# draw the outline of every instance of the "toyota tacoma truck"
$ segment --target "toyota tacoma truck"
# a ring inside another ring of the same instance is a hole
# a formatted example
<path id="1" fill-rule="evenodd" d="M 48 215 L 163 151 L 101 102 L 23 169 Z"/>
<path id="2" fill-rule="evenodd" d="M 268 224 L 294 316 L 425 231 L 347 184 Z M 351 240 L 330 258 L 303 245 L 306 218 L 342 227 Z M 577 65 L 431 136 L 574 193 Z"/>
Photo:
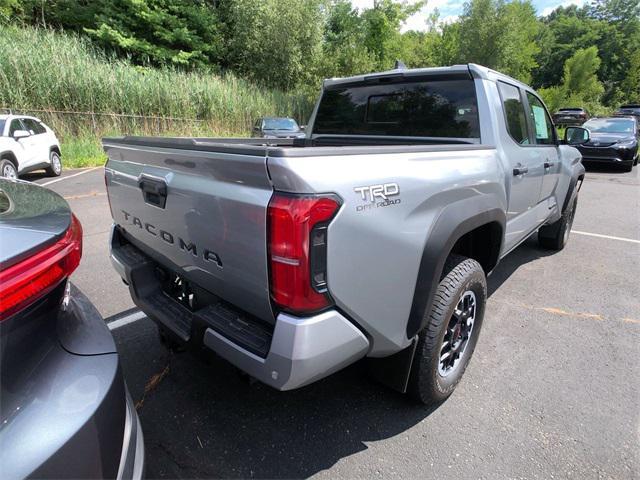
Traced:
<path id="1" fill-rule="evenodd" d="M 584 173 L 580 153 L 570 145 L 589 140 L 588 130 L 573 126 L 561 142 L 542 100 L 530 87 L 490 69 L 471 64 L 438 68 L 404 69 L 325 81 L 304 139 L 247 139 L 126 137 L 102 139 L 108 158 L 104 173 L 113 221 L 110 243 L 112 264 L 128 285 L 134 302 L 158 324 L 162 338 L 185 348 L 212 350 L 254 378 L 279 390 L 294 389 L 311 383 L 367 356 L 373 376 L 427 404 L 447 399 L 459 381 L 477 344 L 487 300 L 486 277 L 505 256 L 536 231 L 542 247 L 561 250 L 567 242 Z"/>

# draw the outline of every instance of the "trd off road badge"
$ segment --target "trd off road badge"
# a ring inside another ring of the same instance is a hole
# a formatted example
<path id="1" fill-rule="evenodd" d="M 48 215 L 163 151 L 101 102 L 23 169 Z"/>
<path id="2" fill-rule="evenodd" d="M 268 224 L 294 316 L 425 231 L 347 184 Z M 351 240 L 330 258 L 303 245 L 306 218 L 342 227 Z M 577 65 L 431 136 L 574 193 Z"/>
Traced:
<path id="1" fill-rule="evenodd" d="M 399 185 L 396 183 L 389 183 L 385 184 L 381 184 L 368 186 L 355 187 L 354 191 L 360 195 L 360 199 L 364 202 L 369 202 L 355 207 L 357 212 L 399 204 L 401 203 L 401 198 L 391 198 L 398 196 L 400 193 Z"/>

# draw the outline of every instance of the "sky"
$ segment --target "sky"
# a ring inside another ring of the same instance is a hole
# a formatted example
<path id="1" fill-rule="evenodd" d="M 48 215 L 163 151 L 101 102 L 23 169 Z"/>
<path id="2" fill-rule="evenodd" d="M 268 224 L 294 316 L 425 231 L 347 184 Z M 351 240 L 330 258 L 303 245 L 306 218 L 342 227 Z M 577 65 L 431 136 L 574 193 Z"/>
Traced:
<path id="1" fill-rule="evenodd" d="M 415 30 L 425 30 L 427 16 L 437 8 L 440 13 L 440 21 L 449 22 L 455 21 L 462 11 L 465 0 L 427 0 L 427 5 L 416 14 L 407 20 L 406 24 L 402 27 L 402 31 Z M 586 0 L 532 0 L 533 4 L 537 11 L 538 15 L 546 16 L 559 6 L 564 6 L 575 5 L 582 6 Z M 375 0 L 351 0 L 352 5 L 359 9 L 371 8 Z M 407 0 L 411 3 L 415 3 L 416 0 Z"/>

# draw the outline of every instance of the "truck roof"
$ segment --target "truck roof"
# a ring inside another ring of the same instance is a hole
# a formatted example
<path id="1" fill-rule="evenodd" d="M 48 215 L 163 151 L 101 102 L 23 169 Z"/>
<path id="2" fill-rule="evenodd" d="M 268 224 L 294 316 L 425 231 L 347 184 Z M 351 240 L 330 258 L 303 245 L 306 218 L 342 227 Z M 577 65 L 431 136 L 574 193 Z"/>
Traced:
<path id="1" fill-rule="evenodd" d="M 324 80 L 323 87 L 328 88 L 339 86 L 345 84 L 359 83 L 373 81 L 385 77 L 396 77 L 400 76 L 405 78 L 418 77 L 425 77 L 429 76 L 442 77 L 455 76 L 453 77 L 467 76 L 470 78 L 479 78 L 493 81 L 502 80 L 528 90 L 533 91 L 531 87 L 509 76 L 483 66 L 476 64 L 471 63 L 450 66 L 407 69 L 400 68 L 376 73 L 358 75 L 349 77 L 339 78 L 332 78 Z"/>

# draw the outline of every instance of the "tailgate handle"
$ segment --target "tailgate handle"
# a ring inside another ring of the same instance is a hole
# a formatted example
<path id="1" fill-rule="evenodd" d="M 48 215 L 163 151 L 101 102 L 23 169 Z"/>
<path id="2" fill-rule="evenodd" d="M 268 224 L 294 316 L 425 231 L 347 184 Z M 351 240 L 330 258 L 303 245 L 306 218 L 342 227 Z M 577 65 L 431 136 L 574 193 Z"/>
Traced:
<path id="1" fill-rule="evenodd" d="M 142 191 L 145 203 L 161 208 L 165 208 L 167 195 L 167 186 L 164 180 L 148 178 L 149 177 L 142 177 L 138 183 L 139 187 Z"/>

